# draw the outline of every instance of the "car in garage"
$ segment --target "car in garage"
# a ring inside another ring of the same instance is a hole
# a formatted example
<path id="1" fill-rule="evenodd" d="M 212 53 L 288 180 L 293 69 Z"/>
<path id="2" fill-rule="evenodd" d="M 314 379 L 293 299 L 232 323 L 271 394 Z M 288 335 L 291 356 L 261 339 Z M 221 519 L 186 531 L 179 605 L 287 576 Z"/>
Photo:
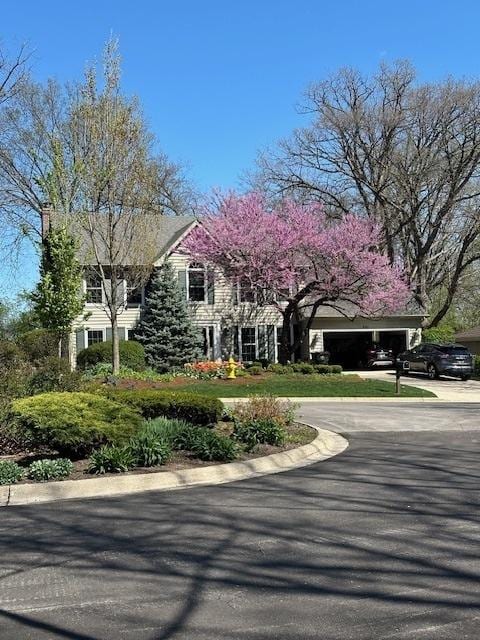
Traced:
<path id="1" fill-rule="evenodd" d="M 463 380 L 467 380 L 473 375 L 474 367 L 474 360 L 473 356 L 465 346 L 457 344 L 445 344 L 423 343 L 412 349 L 404 352 L 399 355 L 397 359 L 397 366 L 406 372 L 426 373 L 430 379 L 435 379 L 442 375 L 457 377 Z"/>
<path id="2" fill-rule="evenodd" d="M 371 369 L 377 367 L 391 367 L 394 365 L 395 359 L 393 351 L 378 344 L 374 343 L 366 346 L 360 360 L 361 366 Z"/>

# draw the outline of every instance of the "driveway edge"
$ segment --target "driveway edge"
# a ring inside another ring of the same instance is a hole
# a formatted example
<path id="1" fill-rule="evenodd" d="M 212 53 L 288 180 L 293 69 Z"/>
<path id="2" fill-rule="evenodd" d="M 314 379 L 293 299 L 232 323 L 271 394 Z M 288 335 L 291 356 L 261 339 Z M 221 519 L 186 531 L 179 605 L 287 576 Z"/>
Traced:
<path id="1" fill-rule="evenodd" d="M 287 451 L 242 462 L 236 462 L 176 471 L 158 472 L 147 474 L 136 474 L 79 480 L 69 480 L 39 484 L 24 484 L 0 487 L 0 507 L 83 498 L 103 497 L 157 490 L 161 491 L 179 489 L 202 485 L 215 485 L 282 472 L 328 459 L 339 454 L 347 448 L 349 442 L 339 434 L 305 423 L 300 423 L 315 429 L 318 433 L 317 437 L 309 444 Z"/>

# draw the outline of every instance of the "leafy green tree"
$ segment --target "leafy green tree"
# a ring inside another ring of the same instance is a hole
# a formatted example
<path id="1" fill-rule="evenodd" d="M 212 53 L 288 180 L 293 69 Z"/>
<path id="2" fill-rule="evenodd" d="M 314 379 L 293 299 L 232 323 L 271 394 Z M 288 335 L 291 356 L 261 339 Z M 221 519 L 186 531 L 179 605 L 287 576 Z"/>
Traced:
<path id="1" fill-rule="evenodd" d="M 31 296 L 34 310 L 44 328 L 52 332 L 58 339 L 60 357 L 62 353 L 62 343 L 71 331 L 74 319 L 81 314 L 84 304 L 84 297 L 80 295 L 82 280 L 82 268 L 76 256 L 77 247 L 74 239 L 65 228 L 52 228 L 44 240 L 42 247 L 42 253 L 40 269 L 40 281 Z"/>
<path id="2" fill-rule="evenodd" d="M 192 324 L 188 311 L 187 304 L 178 286 L 174 271 L 168 262 L 161 267 L 155 270 L 147 288 L 144 313 L 135 332 L 135 338 L 144 345 L 147 363 L 159 371 L 166 371 L 173 367 L 180 366 L 199 357 L 201 341 L 198 331 Z"/>

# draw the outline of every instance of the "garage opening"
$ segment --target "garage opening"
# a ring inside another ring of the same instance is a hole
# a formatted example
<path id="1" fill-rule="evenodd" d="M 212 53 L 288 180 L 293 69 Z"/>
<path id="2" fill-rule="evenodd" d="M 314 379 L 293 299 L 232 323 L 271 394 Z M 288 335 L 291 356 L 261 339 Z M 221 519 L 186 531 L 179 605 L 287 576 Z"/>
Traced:
<path id="1" fill-rule="evenodd" d="M 395 357 L 407 348 L 407 332 L 404 330 L 387 330 L 383 331 L 348 331 L 342 332 L 324 331 L 324 350 L 330 352 L 330 364 L 339 364 L 345 369 L 361 369 L 365 360 L 365 355 L 367 350 L 376 344 L 385 349 L 392 351 Z"/>
<path id="2" fill-rule="evenodd" d="M 324 332 L 324 348 L 330 355 L 329 363 L 334 364 L 339 364 L 345 369 L 353 369 L 360 368 L 364 354 L 367 349 L 373 342 L 373 331 L 357 331 L 353 332 Z"/>
<path id="3" fill-rule="evenodd" d="M 379 337 L 378 342 L 381 347 L 392 350 L 395 356 L 404 351 L 408 349 L 407 340 L 407 332 L 404 330 L 392 330 L 390 331 L 381 331 L 377 333 Z"/>

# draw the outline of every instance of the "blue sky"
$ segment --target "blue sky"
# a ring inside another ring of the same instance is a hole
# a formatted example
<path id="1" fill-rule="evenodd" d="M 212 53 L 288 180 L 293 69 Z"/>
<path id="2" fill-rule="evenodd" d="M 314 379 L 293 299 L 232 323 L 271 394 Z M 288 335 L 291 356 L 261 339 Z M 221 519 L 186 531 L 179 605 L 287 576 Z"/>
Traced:
<path id="1" fill-rule="evenodd" d="M 421 81 L 446 77 L 478 75 L 479 52 L 478 39 L 480 4 L 473 1 L 424 0 L 397 2 L 366 0 L 321 1 L 245 0 L 234 2 L 226 0 L 156 0 L 84 0 L 80 2 L 23 0 L 3 2 L 0 38 L 11 49 L 25 40 L 34 50 L 31 69 L 38 80 L 53 76 L 60 80 L 79 79 L 87 61 L 97 58 L 111 32 L 119 38 L 123 62 L 123 84 L 125 91 L 139 96 L 149 123 L 169 156 L 188 165 L 190 176 L 200 189 L 235 187 L 243 171 L 252 167 L 258 149 L 285 135 L 304 121 L 294 110 L 306 85 L 344 66 L 354 66 L 366 71 L 374 70 L 381 60 L 410 59 L 417 67 Z M 14 289 L 30 284 L 35 272 L 33 259 L 29 257 L 29 265 L 13 285 Z"/>

